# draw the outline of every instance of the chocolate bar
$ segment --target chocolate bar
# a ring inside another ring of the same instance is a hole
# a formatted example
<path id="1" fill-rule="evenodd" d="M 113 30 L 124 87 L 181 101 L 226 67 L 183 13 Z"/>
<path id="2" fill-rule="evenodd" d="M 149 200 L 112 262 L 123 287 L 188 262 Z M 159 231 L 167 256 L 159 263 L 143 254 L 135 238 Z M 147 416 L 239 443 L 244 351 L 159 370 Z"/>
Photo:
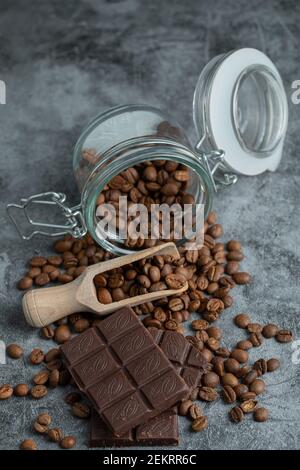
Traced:
<path id="1" fill-rule="evenodd" d="M 176 408 L 173 408 L 164 412 L 132 430 L 128 431 L 120 437 L 116 436 L 108 429 L 106 425 L 99 417 L 97 413 L 93 411 L 91 419 L 90 430 L 90 447 L 110 447 L 145 446 L 161 446 L 178 445 L 179 441 L 178 418 Z"/>
<path id="2" fill-rule="evenodd" d="M 189 390 L 183 378 L 179 375 L 146 328 L 142 324 L 131 308 L 127 307 L 114 313 L 102 321 L 99 326 L 91 328 L 61 346 L 61 350 L 69 370 L 77 385 L 88 397 L 101 418 L 116 436 L 120 436 L 127 431 L 153 418 L 188 396 Z"/>

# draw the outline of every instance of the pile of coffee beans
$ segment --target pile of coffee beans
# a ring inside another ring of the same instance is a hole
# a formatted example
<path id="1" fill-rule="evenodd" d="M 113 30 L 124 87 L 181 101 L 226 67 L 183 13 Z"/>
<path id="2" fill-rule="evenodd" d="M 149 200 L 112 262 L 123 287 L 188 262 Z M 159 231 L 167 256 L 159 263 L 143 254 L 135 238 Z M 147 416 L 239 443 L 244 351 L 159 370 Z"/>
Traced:
<path id="1" fill-rule="evenodd" d="M 223 333 L 220 327 L 213 324 L 233 303 L 232 290 L 238 285 L 248 285 L 251 281 L 250 274 L 240 269 L 240 264 L 244 257 L 241 243 L 234 239 L 225 243 L 217 240 L 223 235 L 223 228 L 217 221 L 216 213 L 211 212 L 205 223 L 204 246 L 199 250 L 187 250 L 183 247 L 179 247 L 180 259 L 175 260 L 168 256 L 156 256 L 96 276 L 94 280 L 100 302 L 107 303 L 131 296 L 168 288 L 177 288 L 187 281 L 189 289 L 181 295 L 162 298 L 154 302 L 149 302 L 134 308 L 137 315 L 141 315 L 144 326 L 177 331 L 184 334 L 184 322 L 189 321 L 191 313 L 196 313 L 190 325 L 195 333 L 185 337 L 207 358 L 211 369 L 202 377 L 201 386 L 194 390 L 189 399 L 179 405 L 179 414 L 190 417 L 193 431 L 203 431 L 208 425 L 208 420 L 200 406 L 194 402 L 198 399 L 209 404 L 221 397 L 225 404 L 233 405 L 229 415 L 232 422 L 237 423 L 242 421 L 246 415 L 252 415 L 255 421 L 262 422 L 268 420 L 268 409 L 258 406 L 258 397 L 265 392 L 266 386 L 262 376 L 280 368 L 280 361 L 275 358 L 262 358 L 250 365 L 249 357 L 251 348 L 260 346 L 265 339 L 274 338 L 281 343 L 292 342 L 292 332 L 273 324 L 261 325 L 252 321 L 247 313 L 241 313 L 235 317 L 234 324 L 247 333 L 232 350 L 222 345 Z M 87 266 L 109 259 L 111 255 L 96 245 L 88 234 L 83 240 L 76 240 L 67 235 L 53 245 L 57 254 L 46 257 L 38 256 L 31 259 L 29 270 L 19 284 L 19 288 L 26 289 L 34 284 L 40 286 L 43 278 L 48 282 L 70 282 L 82 273 Z M 34 375 L 32 388 L 25 384 L 19 384 L 13 387 L 5 383 L 0 389 L 0 399 L 6 399 L 12 396 L 29 396 L 41 399 L 49 389 L 72 382 L 60 359 L 59 349 L 54 348 L 45 353 L 39 349 L 34 349 L 29 356 L 30 364 L 43 365 L 41 370 Z M 77 313 L 41 329 L 41 337 L 46 340 L 54 339 L 59 345 L 69 340 L 74 335 L 79 334 L 102 321 L 93 314 Z M 82 402 L 81 395 L 76 390 L 65 398 L 74 416 L 84 420 L 90 417 L 90 407 Z M 21 346 L 13 344 L 7 348 L 8 355 L 14 359 L 24 357 Z"/>

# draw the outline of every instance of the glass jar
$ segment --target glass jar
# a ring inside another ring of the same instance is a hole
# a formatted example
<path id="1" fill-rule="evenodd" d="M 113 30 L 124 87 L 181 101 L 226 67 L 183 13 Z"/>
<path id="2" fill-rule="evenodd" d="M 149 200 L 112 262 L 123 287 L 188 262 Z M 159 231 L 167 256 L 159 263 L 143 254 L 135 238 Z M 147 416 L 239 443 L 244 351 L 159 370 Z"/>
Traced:
<path id="1" fill-rule="evenodd" d="M 144 105 L 131 105 L 119 106 L 99 115 L 85 127 L 76 143 L 73 155 L 73 171 L 82 198 L 78 206 L 70 208 L 65 204 L 66 195 L 60 193 L 46 193 L 23 199 L 21 205 L 11 204 L 7 207 L 10 215 L 16 223 L 11 211 L 16 208 L 24 211 L 30 223 L 41 227 L 29 235 L 21 234 L 26 240 L 37 233 L 53 236 L 70 233 L 78 239 L 88 231 L 101 246 L 116 254 L 124 254 L 130 251 L 119 239 L 110 240 L 101 238 L 97 231 L 96 209 L 98 196 L 112 178 L 126 169 L 145 161 L 164 160 L 175 161 L 188 167 L 191 175 L 187 190 L 192 193 L 197 204 L 204 204 L 204 216 L 211 210 L 214 194 L 220 188 L 237 182 L 237 174 L 256 175 L 267 170 L 274 171 L 280 162 L 288 118 L 287 100 L 281 78 L 274 64 L 261 52 L 254 49 L 241 49 L 213 58 L 203 69 L 196 86 L 193 103 L 193 116 L 198 138 L 196 145 L 191 144 L 183 129 L 167 114 L 158 109 Z M 29 207 L 32 203 L 58 206 L 68 222 L 60 224 L 34 222 L 28 214 Z M 178 244 L 186 242 L 183 238 Z"/>

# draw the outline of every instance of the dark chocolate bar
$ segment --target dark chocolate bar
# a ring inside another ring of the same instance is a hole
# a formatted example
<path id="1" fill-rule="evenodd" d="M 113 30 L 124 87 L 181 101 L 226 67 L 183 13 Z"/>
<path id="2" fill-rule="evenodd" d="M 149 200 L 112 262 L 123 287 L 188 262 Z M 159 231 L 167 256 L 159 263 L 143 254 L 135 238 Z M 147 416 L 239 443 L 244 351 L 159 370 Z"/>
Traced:
<path id="1" fill-rule="evenodd" d="M 146 328 L 142 324 L 131 308 L 123 308 L 103 320 L 99 326 L 91 328 L 61 346 L 61 350 L 69 370 L 77 385 L 88 397 L 104 422 L 118 436 L 158 415 L 162 412 L 170 408 L 179 401 L 187 397 L 189 390 L 183 378 L 179 375 Z"/>
<path id="2" fill-rule="evenodd" d="M 110 447 L 145 446 L 161 446 L 178 445 L 179 441 L 178 418 L 176 408 L 173 408 L 164 412 L 132 430 L 128 431 L 121 436 L 115 436 L 108 428 L 95 411 L 92 414 L 90 428 L 90 447 Z"/>

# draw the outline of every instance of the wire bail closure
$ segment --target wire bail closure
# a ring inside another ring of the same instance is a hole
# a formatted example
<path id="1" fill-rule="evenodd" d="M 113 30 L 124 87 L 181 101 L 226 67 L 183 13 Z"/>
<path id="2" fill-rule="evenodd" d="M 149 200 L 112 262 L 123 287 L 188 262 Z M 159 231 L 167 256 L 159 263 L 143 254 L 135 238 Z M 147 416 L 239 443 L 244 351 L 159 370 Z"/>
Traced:
<path id="1" fill-rule="evenodd" d="M 51 237 L 61 236 L 66 234 L 70 234 L 75 238 L 82 238 L 87 232 L 87 228 L 81 210 L 81 204 L 70 208 L 66 204 L 65 206 L 66 197 L 65 193 L 49 192 L 37 194 L 27 198 L 23 198 L 20 200 L 20 204 L 8 204 L 6 208 L 9 217 L 15 226 L 19 234 L 23 240 L 29 240 L 36 235 L 41 235 Z M 59 208 L 62 214 L 66 219 L 66 224 L 54 224 L 37 221 L 30 217 L 28 212 L 30 207 L 33 204 L 37 204 L 41 206 L 55 206 Z M 14 210 L 20 211 L 24 214 L 28 224 L 35 227 L 40 227 L 40 229 L 34 230 L 28 235 L 22 230 L 20 224 L 13 215 Z M 43 230 L 45 228 L 52 229 L 56 231 L 49 231 Z"/>
<path id="2" fill-rule="evenodd" d="M 236 174 L 229 171 L 225 161 L 225 152 L 221 149 L 210 151 L 212 152 L 206 153 L 200 150 L 202 145 L 203 139 L 201 139 L 196 146 L 196 150 L 209 174 L 214 187 L 215 192 L 225 187 L 230 186 L 236 183 L 239 177 Z"/>

